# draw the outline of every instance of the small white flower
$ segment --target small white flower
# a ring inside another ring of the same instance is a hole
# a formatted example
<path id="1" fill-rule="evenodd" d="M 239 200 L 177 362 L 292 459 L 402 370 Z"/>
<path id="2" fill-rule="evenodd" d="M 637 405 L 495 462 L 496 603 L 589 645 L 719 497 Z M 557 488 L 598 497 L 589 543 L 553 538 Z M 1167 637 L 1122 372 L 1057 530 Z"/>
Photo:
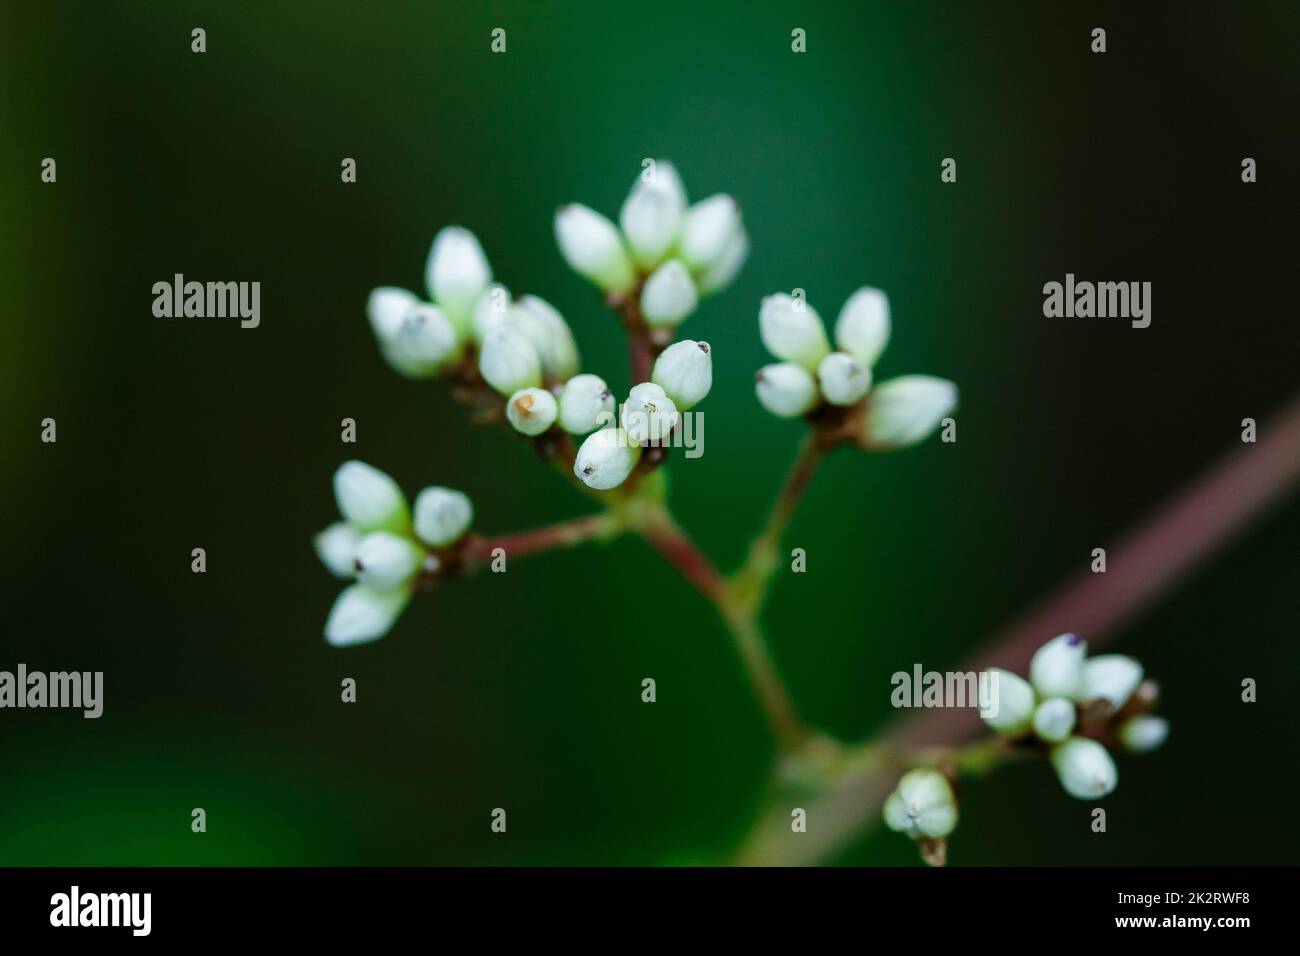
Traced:
<path id="1" fill-rule="evenodd" d="M 542 382 L 541 361 L 534 346 L 526 337 L 508 322 L 492 327 L 485 336 L 479 355 L 479 370 L 484 379 L 499 393 L 508 396 L 522 389 L 540 386 Z"/>
<path id="2" fill-rule="evenodd" d="M 996 697 L 991 703 L 990 711 L 995 712 L 983 718 L 993 730 L 1006 735 L 1014 736 L 1024 732 L 1030 726 L 1035 706 L 1035 694 L 1030 684 L 1018 675 L 1003 669 L 991 668 L 986 673 L 990 674 L 989 683 L 991 688 L 995 689 Z M 996 681 L 991 680 L 996 675 Z"/>
<path id="3" fill-rule="evenodd" d="M 1051 761 L 1061 783 L 1068 794 L 1079 799 L 1092 799 L 1106 796 L 1114 790 L 1117 784 L 1117 769 L 1112 758 L 1104 746 L 1089 738 L 1073 737 L 1052 748 Z"/>
<path id="4" fill-rule="evenodd" d="M 508 420 L 515 429 L 523 434 L 531 437 L 541 434 L 551 427 L 558 415 L 558 402 L 551 392 L 538 388 L 529 388 L 514 393 L 507 402 L 506 411 Z"/>
<path id="5" fill-rule="evenodd" d="M 696 284 L 700 295 L 710 295 L 722 289 L 731 283 L 744 265 L 750 250 L 750 245 L 747 233 L 742 226 L 732 238 L 719 258 L 712 265 L 696 274 Z"/>
<path id="6" fill-rule="evenodd" d="M 360 540 L 354 558 L 356 575 L 361 582 L 379 590 L 390 590 L 406 583 L 419 569 L 425 555 L 423 551 L 408 538 L 385 531 L 371 532 Z"/>
<path id="7" fill-rule="evenodd" d="M 363 462 L 353 460 L 345 463 L 336 471 L 333 482 L 336 499 L 340 512 L 346 520 L 361 531 L 388 530 L 402 533 L 408 528 L 409 518 L 405 497 L 395 481 L 386 474 Z"/>
<path id="8" fill-rule="evenodd" d="M 1055 743 L 1065 740 L 1073 730 L 1076 720 L 1076 709 L 1072 702 L 1064 698 L 1054 697 L 1043 701 L 1034 713 L 1033 722 L 1034 731 L 1040 739 L 1048 742 Z"/>
<path id="9" fill-rule="evenodd" d="M 473 520 L 473 506 L 468 496 L 457 490 L 432 485 L 422 490 L 416 498 L 414 526 L 415 534 L 424 542 L 435 548 L 445 547 L 461 537 L 469 528 Z"/>
<path id="10" fill-rule="evenodd" d="M 685 190 L 673 165 L 664 159 L 655 162 L 653 179 L 649 181 L 638 177 L 620 211 L 619 222 L 635 260 L 643 269 L 651 269 L 660 263 L 671 248 L 678 235 L 687 202 Z"/>
<path id="11" fill-rule="evenodd" d="M 656 360 L 651 377 L 652 382 L 660 386 L 680 411 L 687 411 L 708 395 L 711 388 L 712 378 L 712 365 L 711 350 L 707 341 L 683 340 L 670 345 Z"/>
<path id="12" fill-rule="evenodd" d="M 405 289 L 389 286 L 376 288 L 370 292 L 367 303 L 367 315 L 373 331 L 381 343 L 391 341 L 395 338 L 408 311 L 419 303 L 419 299 L 412 293 Z"/>
<path id="13" fill-rule="evenodd" d="M 355 572 L 354 563 L 356 549 L 361 537 L 360 531 L 346 522 L 336 522 L 318 534 L 314 540 L 316 551 L 322 562 L 333 575 L 345 579 L 352 578 Z"/>
<path id="14" fill-rule="evenodd" d="M 574 466 L 575 475 L 588 486 L 600 490 L 607 490 L 618 486 L 626 479 L 639 460 L 641 450 L 640 445 L 630 442 L 624 429 L 611 427 L 594 432 L 585 439 L 577 454 Z"/>
<path id="15" fill-rule="evenodd" d="M 329 644 L 340 647 L 364 643 L 378 639 L 386 634 L 403 611 L 411 596 L 410 588 L 399 588 L 391 590 L 378 590 L 363 583 L 356 583 L 344 589 L 333 604 L 325 628 L 325 638 Z"/>
<path id="16" fill-rule="evenodd" d="M 1145 753 L 1156 749 L 1163 744 L 1168 735 L 1169 725 L 1165 719 L 1155 715 L 1137 715 L 1125 722 L 1118 732 L 1119 742 L 1128 750 L 1135 753 Z"/>
<path id="17" fill-rule="evenodd" d="M 603 424 L 612 424 L 615 401 L 613 395 L 604 380 L 593 374 L 580 374 L 567 381 L 561 391 L 559 401 L 559 421 L 562 428 L 572 434 L 586 434 Z"/>
<path id="18" fill-rule="evenodd" d="M 821 392 L 828 402 L 841 406 L 851 406 L 857 403 L 867 392 L 870 386 L 871 374 L 869 367 L 845 352 L 832 352 L 823 359 L 818 367 L 818 381 Z"/>
<path id="19" fill-rule="evenodd" d="M 1083 666 L 1088 644 L 1075 634 L 1067 633 L 1058 636 L 1044 644 L 1034 655 L 1030 662 L 1029 677 L 1035 689 L 1041 697 L 1063 697 L 1073 700 L 1081 699 L 1083 684 Z"/>
<path id="20" fill-rule="evenodd" d="M 802 416 L 812 409 L 819 399 L 816 384 L 807 370 L 793 363 L 779 363 L 766 366 L 756 374 L 756 394 L 762 406 L 777 417 L 790 418 Z"/>
<path id="21" fill-rule="evenodd" d="M 559 312 L 550 304 L 537 296 L 525 295 L 519 298 L 509 320 L 533 345 L 540 360 L 543 373 L 548 379 L 563 380 L 575 374 L 580 364 L 579 354 L 571 330 Z"/>
<path id="22" fill-rule="evenodd" d="M 555 235 L 562 255 L 570 267 L 606 291 L 626 292 L 635 284 L 635 273 L 619 232 L 608 219 L 586 206 L 574 203 L 557 210 L 555 221 Z"/>
<path id="23" fill-rule="evenodd" d="M 884 817 L 889 829 L 909 834 L 914 840 L 920 837 L 939 839 L 948 836 L 955 828 L 958 816 L 954 795 L 946 778 L 936 770 L 920 768 L 909 771 L 901 778 L 896 789 L 885 802 Z"/>
<path id="24" fill-rule="evenodd" d="M 646 281 L 642 289 L 640 303 L 643 317 L 648 325 L 659 327 L 674 327 L 696 310 L 698 297 L 694 281 L 681 260 L 673 259 L 662 264 Z"/>
<path id="25" fill-rule="evenodd" d="M 449 226 L 439 231 L 432 244 L 426 265 L 426 282 L 431 296 L 444 311 L 464 340 L 470 335 L 471 317 L 476 302 L 492 278 L 491 269 L 479 242 L 472 232 L 459 226 Z"/>
<path id="26" fill-rule="evenodd" d="M 675 404 L 662 387 L 651 381 L 633 386 L 621 410 L 621 424 L 630 441 L 637 443 L 651 442 L 656 444 L 665 442 L 678 422 L 679 414 Z"/>
<path id="27" fill-rule="evenodd" d="M 860 440 L 864 447 L 874 450 L 892 450 L 916 444 L 928 437 L 957 406 L 957 388 L 952 382 L 928 375 L 906 375 L 880 383 L 871 392 L 863 419 Z"/>
<path id="28" fill-rule="evenodd" d="M 808 303 L 798 303 L 787 294 L 777 293 L 762 299 L 759 318 L 761 339 L 769 352 L 780 359 L 800 365 L 811 373 L 816 371 L 821 361 L 830 351 L 821 319 L 815 309 Z"/>
<path id="29" fill-rule="evenodd" d="M 686 212 L 679 243 L 680 256 L 693 271 L 707 272 L 725 258 L 735 237 L 743 228 L 738 204 L 730 195 L 718 194 L 692 205 Z"/>
<path id="30" fill-rule="evenodd" d="M 1142 681 L 1144 672 L 1141 664 L 1131 657 L 1117 654 L 1095 656 L 1086 660 L 1083 666 L 1082 700 L 1106 699 L 1116 712 L 1122 708 Z"/>
<path id="31" fill-rule="evenodd" d="M 457 333 L 451 322 L 438 307 L 418 302 L 407 313 L 389 350 L 390 358 L 400 363 L 399 370 L 412 374 L 412 369 L 417 374 L 430 374 L 439 370 L 459 354 L 459 342 Z"/>
<path id="32" fill-rule="evenodd" d="M 494 282 L 485 289 L 476 302 L 472 315 L 472 337 L 475 342 L 481 344 L 489 329 L 505 321 L 512 307 L 513 300 L 508 289 L 502 283 Z"/>
<path id="33" fill-rule="evenodd" d="M 869 367 L 873 366 L 888 342 L 890 334 L 889 301 L 882 290 L 864 286 L 855 292 L 842 307 L 835 326 L 835 339 L 839 348 L 849 353 Z"/>

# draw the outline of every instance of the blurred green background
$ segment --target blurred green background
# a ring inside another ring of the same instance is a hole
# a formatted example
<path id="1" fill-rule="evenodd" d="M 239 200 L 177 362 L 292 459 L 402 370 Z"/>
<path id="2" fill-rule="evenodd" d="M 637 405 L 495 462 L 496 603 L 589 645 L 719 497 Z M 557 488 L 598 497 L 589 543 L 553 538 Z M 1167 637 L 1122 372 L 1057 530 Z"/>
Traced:
<path id="1" fill-rule="evenodd" d="M 422 596 L 385 640 L 349 651 L 326 647 L 320 629 L 339 585 L 315 561 L 310 536 L 334 518 L 331 471 L 353 455 L 390 472 L 411 492 L 434 482 L 467 490 L 484 532 L 504 532 L 582 513 L 587 504 L 501 429 L 473 429 L 439 383 L 403 381 L 380 361 L 362 312 L 368 290 L 383 283 L 418 288 L 432 234 L 454 222 L 475 230 L 503 282 L 556 303 L 578 334 L 587 367 L 627 386 L 621 332 L 594 290 L 564 267 L 551 236 L 552 210 L 574 199 L 614 215 L 646 155 L 673 159 L 694 199 L 725 190 L 741 201 L 754 250 L 738 281 L 682 329 L 715 347 L 704 458 L 672 464 L 675 509 L 702 545 L 729 568 L 757 527 L 799 438 L 800 426 L 766 417 L 752 395 L 760 296 L 798 286 L 827 318 L 864 282 L 889 291 L 896 334 L 877 371 L 938 373 L 961 384 L 960 441 L 881 458 L 841 453 L 820 474 L 787 542 L 808 549 L 809 573 L 780 577 L 768 616 L 775 655 L 808 719 L 838 735 L 861 739 L 890 719 L 890 673 L 950 666 L 1235 443 L 1243 416 L 1266 421 L 1296 387 L 1300 341 L 1294 305 L 1296 6 L 1282 3 L 1195 12 L 1176 5 L 766 3 L 125 3 L 13 7 L 0 34 L 4 112 L 0 416 L 5 510 L 0 668 L 105 670 L 106 714 L 96 722 L 65 711 L 0 712 L 0 864 L 643 864 L 717 859 L 745 832 L 771 757 L 771 741 L 712 611 L 638 541 L 517 563 Z M 1159 754 L 1122 760 L 1105 837 L 1041 764 L 1019 765 L 965 788 L 955 864 L 1295 863 L 1300 837 L 1285 796 L 1295 784 L 1299 498 L 1295 496 L 1114 642 L 1162 681 L 1173 737 Z M 1040 287 L 1070 271 L 1083 278 L 1153 281 L 1153 325 L 1043 319 Z M 197 280 L 260 280 L 263 323 L 153 318 L 151 284 L 179 272 Z M 838 863 L 915 863 L 910 842 L 879 832 L 847 849 Z M 1090 55 L 1088 32 L 1107 26 L 1109 53 Z M 1258 158 L 1260 183 L 1240 184 L 1241 157 Z M 1259 703 L 1239 703 L 1241 677 L 1259 679 Z M 490 810 L 508 808 L 509 834 L 489 833 Z M 339 443 L 342 417 L 359 421 L 358 445 Z M 39 420 L 57 418 L 58 444 L 39 443 Z M 38 181 L 43 157 L 58 159 L 58 185 Z M 357 158 L 359 182 L 340 184 L 341 158 Z M 207 548 L 208 573 L 190 573 L 190 548 Z M 339 703 L 342 678 L 358 680 L 359 703 Z M 640 703 L 642 677 L 657 678 L 658 704 Z M 957 158 L 958 184 L 940 183 L 939 162 Z M 190 53 L 191 28 L 206 28 L 208 53 Z M 208 810 L 208 833 L 189 832 L 194 806 Z M 495 26 L 507 29 L 508 53 L 488 52 Z M 790 53 L 792 28 L 807 30 L 807 54 Z"/>

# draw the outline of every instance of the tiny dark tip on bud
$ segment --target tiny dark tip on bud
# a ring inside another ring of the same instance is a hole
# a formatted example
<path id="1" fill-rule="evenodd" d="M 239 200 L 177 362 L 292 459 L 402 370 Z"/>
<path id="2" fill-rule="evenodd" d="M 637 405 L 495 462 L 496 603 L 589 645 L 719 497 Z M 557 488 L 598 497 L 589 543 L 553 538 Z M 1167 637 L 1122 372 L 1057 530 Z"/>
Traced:
<path id="1" fill-rule="evenodd" d="M 353 564 L 354 570 L 358 573 L 360 573 L 364 570 L 362 562 L 360 559 L 354 559 Z"/>
<path id="2" fill-rule="evenodd" d="M 1076 646 L 1081 643 L 1082 639 L 1078 634 L 1072 633 L 1067 636 L 1067 644 L 1070 646 Z"/>
<path id="3" fill-rule="evenodd" d="M 702 341 L 697 343 L 700 350 L 706 354 L 708 354 L 710 350 L 709 343 Z"/>
<path id="4" fill-rule="evenodd" d="M 756 382 L 762 382 L 764 379 L 764 375 L 761 369 L 755 373 L 755 378 Z"/>
<path id="5" fill-rule="evenodd" d="M 582 469 L 582 473 L 589 476 L 593 473 L 594 469 L 590 464 Z"/>
<path id="6" fill-rule="evenodd" d="M 608 389 L 604 389 L 599 395 L 599 397 L 602 401 L 612 396 L 612 392 Z"/>

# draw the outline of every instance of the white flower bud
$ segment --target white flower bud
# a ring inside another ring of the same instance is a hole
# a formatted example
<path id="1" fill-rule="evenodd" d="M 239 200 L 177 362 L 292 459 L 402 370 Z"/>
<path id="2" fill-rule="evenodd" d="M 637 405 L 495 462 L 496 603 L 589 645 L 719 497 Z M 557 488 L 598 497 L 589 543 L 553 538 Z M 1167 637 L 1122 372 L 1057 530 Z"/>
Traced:
<path id="1" fill-rule="evenodd" d="M 479 355 L 479 369 L 482 376 L 496 391 L 507 396 L 522 389 L 540 386 L 542 382 L 541 362 L 536 350 L 527 337 L 507 322 L 491 328 L 485 337 Z"/>
<path id="2" fill-rule="evenodd" d="M 1106 699 L 1116 712 L 1122 708 L 1142 681 L 1144 673 L 1142 665 L 1134 659 L 1124 655 L 1111 654 L 1092 657 L 1084 662 L 1083 669 L 1081 700 Z"/>
<path id="3" fill-rule="evenodd" d="M 687 411 L 708 395 L 711 388 L 712 378 L 712 366 L 711 349 L 706 341 L 683 340 L 670 345 L 657 359 L 654 365 L 651 378 L 652 382 L 660 386 L 680 411 Z"/>
<path id="4" fill-rule="evenodd" d="M 793 363 L 780 363 L 763 367 L 756 375 L 756 394 L 762 406 L 777 417 L 790 418 L 802 416 L 813 408 L 819 397 L 815 382 L 807 370 Z"/>
<path id="5" fill-rule="evenodd" d="M 575 374 L 580 364 L 579 354 L 571 330 L 559 312 L 545 300 L 533 295 L 525 295 L 519 298 L 509 320 L 531 342 L 539 357 L 543 373 L 548 379 L 563 380 Z"/>
<path id="6" fill-rule="evenodd" d="M 585 434 L 604 424 L 613 424 L 614 397 L 604 380 L 593 374 L 580 374 L 567 381 L 561 391 L 559 401 L 559 421 L 562 428 L 572 434 Z"/>
<path id="7" fill-rule="evenodd" d="M 719 258 L 711 265 L 696 276 L 696 284 L 700 295 L 710 295 L 724 288 L 732 282 L 743 266 L 749 254 L 750 246 L 748 235 L 742 226 L 732 238 Z"/>
<path id="8" fill-rule="evenodd" d="M 1051 762 L 1063 787 L 1070 795 L 1079 799 L 1092 799 L 1106 796 L 1114 790 L 1117 783 L 1117 769 L 1112 758 L 1104 746 L 1090 738 L 1072 737 L 1051 749 Z"/>
<path id="9" fill-rule="evenodd" d="M 761 338 L 766 348 L 777 358 L 800 365 L 810 372 L 816 372 L 821 361 L 830 351 L 821 319 L 815 309 L 805 302 L 797 302 L 787 294 L 777 293 L 766 297 L 762 300 L 759 317 Z"/>
<path id="10" fill-rule="evenodd" d="M 884 808 L 884 818 L 889 829 L 908 834 L 915 839 L 921 837 L 939 839 L 948 836 L 955 828 L 958 816 L 954 795 L 946 778 L 940 772 L 926 768 L 917 768 L 904 774 L 895 790 L 886 801 Z"/>
<path id="11" fill-rule="evenodd" d="M 361 537 L 360 531 L 346 522 L 336 522 L 318 534 L 313 540 L 318 556 L 330 572 L 340 578 L 352 578 L 355 572 L 354 563 L 356 549 Z"/>
<path id="12" fill-rule="evenodd" d="M 399 287 L 379 287 L 371 291 L 367 303 L 367 315 L 373 331 L 381 343 L 391 341 L 395 338 L 408 311 L 421 301 L 412 293 Z"/>
<path id="13" fill-rule="evenodd" d="M 378 590 L 363 583 L 357 583 L 343 589 L 332 607 L 325 626 L 325 638 L 329 644 L 340 647 L 364 643 L 378 639 L 386 634 L 403 611 L 411 596 L 410 588 Z"/>
<path id="14" fill-rule="evenodd" d="M 733 241 L 742 228 L 739 206 L 730 195 L 717 194 L 693 205 L 687 210 L 683 224 L 679 244 L 681 258 L 693 271 L 706 272 L 723 260 Z"/>
<path id="15" fill-rule="evenodd" d="M 606 291 L 625 292 L 635 284 L 635 276 L 633 268 L 618 231 L 608 219 L 582 204 L 570 204 L 557 210 L 555 221 L 555 234 L 562 255 L 570 267 Z"/>
<path id="16" fill-rule="evenodd" d="M 646 281 L 643 287 L 640 300 L 642 315 L 649 326 L 674 327 L 696 310 L 698 297 L 694 282 L 681 260 L 673 259 L 662 264 Z"/>
<path id="17" fill-rule="evenodd" d="M 893 450 L 916 444 L 928 437 L 957 406 L 957 388 L 952 382 L 928 375 L 906 375 L 880 383 L 870 393 L 859 439 L 863 446 L 872 450 Z"/>
<path id="18" fill-rule="evenodd" d="M 389 590 L 405 583 L 417 572 L 424 558 L 424 552 L 408 538 L 385 531 L 371 532 L 360 540 L 354 559 L 354 566 L 358 580 L 379 590 Z"/>
<path id="19" fill-rule="evenodd" d="M 619 222 L 635 260 L 643 269 L 651 269 L 664 259 L 677 237 L 687 202 L 685 190 L 673 165 L 664 159 L 655 162 L 653 179 L 649 181 L 638 177 L 620 211 Z"/>
<path id="20" fill-rule="evenodd" d="M 991 676 L 985 679 L 996 696 L 990 703 L 988 716 L 982 715 L 987 725 L 995 731 L 1010 736 L 1018 735 L 1029 729 L 1035 708 L 1035 694 L 1030 684 L 1018 675 L 1003 669 L 992 668 L 985 672 Z"/>
<path id="21" fill-rule="evenodd" d="M 350 523 L 361 531 L 388 530 L 400 533 L 405 531 L 409 524 L 409 515 L 405 498 L 395 481 L 386 474 L 363 462 L 354 460 L 344 463 L 335 473 L 333 481 L 336 500 L 341 514 Z"/>
<path id="22" fill-rule="evenodd" d="M 1075 704 L 1065 698 L 1055 697 L 1043 701 L 1038 707 L 1033 716 L 1033 726 L 1035 734 L 1042 740 L 1053 743 L 1065 740 L 1073 730 L 1076 720 Z"/>
<path id="23" fill-rule="evenodd" d="M 870 368 L 845 352 L 832 352 L 823 359 L 818 367 L 818 381 L 821 392 L 828 402 L 841 406 L 853 406 L 866 394 L 870 386 L 871 376 Z"/>
<path id="24" fill-rule="evenodd" d="M 435 373 L 459 355 L 459 342 L 456 330 L 442 311 L 432 304 L 416 303 L 407 313 L 394 340 L 384 352 L 397 369 L 409 375 L 426 375 Z"/>
<path id="25" fill-rule="evenodd" d="M 1139 715 L 1131 718 L 1122 725 L 1118 732 L 1118 738 L 1122 746 L 1133 753 L 1145 753 L 1156 749 L 1163 744 L 1168 735 L 1169 725 L 1165 719 L 1155 715 Z"/>
<path id="26" fill-rule="evenodd" d="M 456 328 L 463 339 L 468 338 L 471 330 L 471 317 L 475 304 L 492 277 L 490 267 L 479 242 L 472 232 L 461 227 L 453 226 L 440 229 L 434 240 L 426 264 L 426 281 L 430 295 L 443 310 Z"/>
<path id="27" fill-rule="evenodd" d="M 512 308 L 512 298 L 509 291 L 502 283 L 493 282 L 485 289 L 476 302 L 472 316 L 472 336 L 474 341 L 480 345 L 490 328 L 505 321 Z"/>
<path id="28" fill-rule="evenodd" d="M 585 439 L 577 454 L 574 466 L 575 475 L 588 486 L 600 490 L 607 490 L 618 486 L 626 479 L 639 460 L 641 450 L 640 445 L 630 442 L 624 429 L 611 427 L 594 432 Z"/>
<path id="29" fill-rule="evenodd" d="M 1030 663 L 1029 678 L 1035 689 L 1042 698 L 1063 697 L 1073 700 L 1080 700 L 1083 687 L 1083 664 L 1088 646 L 1077 634 L 1067 633 L 1058 636 L 1047 642 L 1035 653 Z"/>
<path id="30" fill-rule="evenodd" d="M 445 547 L 460 538 L 469 528 L 473 520 L 473 506 L 468 496 L 457 490 L 432 485 L 422 490 L 416 498 L 414 525 L 415 534 L 424 542 L 435 548 Z"/>
<path id="31" fill-rule="evenodd" d="M 662 387 L 651 381 L 633 386 L 621 410 L 621 424 L 630 441 L 638 444 L 648 442 L 659 444 L 665 443 L 679 420 L 678 408 Z"/>
<path id="32" fill-rule="evenodd" d="M 506 406 L 507 419 L 515 429 L 523 434 L 531 437 L 541 434 L 551 427 L 558 415 L 558 402 L 551 392 L 538 388 L 529 388 L 514 393 L 509 399 Z"/>
<path id="33" fill-rule="evenodd" d="M 869 287 L 862 287 L 849 298 L 840 311 L 835 327 L 835 339 L 839 348 L 849 353 L 869 367 L 873 366 L 887 344 L 890 336 L 889 300 L 881 290 Z"/>

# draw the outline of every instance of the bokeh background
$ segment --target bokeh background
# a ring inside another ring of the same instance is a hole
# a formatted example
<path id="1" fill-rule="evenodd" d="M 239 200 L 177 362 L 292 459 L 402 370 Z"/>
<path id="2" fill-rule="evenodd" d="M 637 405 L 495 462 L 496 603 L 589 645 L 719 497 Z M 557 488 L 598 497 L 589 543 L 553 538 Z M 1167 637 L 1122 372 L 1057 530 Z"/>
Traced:
<path id="1" fill-rule="evenodd" d="M 0 711 L 0 864 L 648 864 L 717 860 L 746 830 L 771 758 L 771 742 L 726 638 L 707 606 L 636 540 L 524 562 L 425 595 L 384 641 L 344 652 L 326 647 L 320 629 L 339 585 L 316 562 L 309 539 L 335 516 L 329 476 L 353 455 L 389 471 L 410 491 L 438 482 L 472 494 L 482 530 L 500 533 L 582 513 L 585 503 L 501 429 L 474 429 L 439 384 L 401 380 L 379 359 L 362 312 L 368 289 L 386 283 L 418 288 L 433 232 L 451 222 L 475 229 L 503 281 L 556 303 L 578 333 L 587 367 L 627 386 L 621 333 L 593 290 L 563 266 L 550 231 L 554 207 L 577 199 L 613 215 L 647 155 L 673 159 L 694 199 L 725 190 L 741 201 L 754 250 L 739 280 L 683 327 L 716 350 L 704 458 L 671 467 L 680 519 L 723 566 L 737 561 L 779 483 L 801 428 L 765 416 L 752 395 L 760 296 L 799 286 L 828 318 L 864 282 L 889 291 L 896 331 L 878 371 L 939 373 L 961 384 L 960 441 L 885 457 L 838 454 L 818 477 L 788 541 L 809 551 L 809 573 L 780 577 L 767 617 L 776 657 L 809 720 L 848 739 L 866 737 L 890 719 L 890 673 L 951 665 L 1237 442 L 1243 416 L 1265 423 L 1298 386 L 1295 299 L 1296 6 L 1280 3 L 1193 10 L 1182 5 L 677 3 L 126 3 L 11 7 L 0 40 L 4 123 L 0 354 L 3 523 L 0 668 L 104 670 L 106 713 Z M 1042 764 L 1018 765 L 965 788 L 955 864 L 1295 863 L 1300 836 L 1286 803 L 1296 775 L 1300 497 L 1295 495 L 1115 641 L 1162 681 L 1174 734 L 1159 754 L 1123 759 L 1104 837 Z M 1082 278 L 1153 281 L 1154 325 L 1043 319 L 1040 287 L 1071 270 Z M 153 318 L 150 286 L 175 274 L 262 283 L 262 324 Z M 836 863 L 915 863 L 910 842 L 880 831 L 848 847 Z M 1239 703 L 1241 677 L 1259 679 L 1259 703 Z M 1107 27 L 1109 52 L 1089 54 L 1089 30 Z M 489 833 L 490 810 L 508 808 L 509 834 Z M 359 421 L 358 445 L 339 443 L 342 417 Z M 1258 159 L 1260 182 L 1240 183 L 1241 157 Z M 38 181 L 43 157 L 58 159 L 58 185 Z M 339 703 L 341 678 L 358 680 L 359 703 Z M 38 442 L 43 417 L 58 419 L 57 445 Z M 359 182 L 340 184 L 341 158 L 357 158 Z M 640 703 L 642 677 L 657 678 L 658 704 Z M 956 157 L 959 183 L 941 184 L 939 162 Z M 207 29 L 208 53 L 190 53 L 190 29 Z M 194 546 L 207 548 L 208 573 L 189 572 Z M 508 53 L 488 52 L 495 26 L 507 29 Z M 808 53 L 790 53 L 792 28 L 807 30 Z M 208 833 L 189 832 L 195 806 L 207 809 Z"/>

